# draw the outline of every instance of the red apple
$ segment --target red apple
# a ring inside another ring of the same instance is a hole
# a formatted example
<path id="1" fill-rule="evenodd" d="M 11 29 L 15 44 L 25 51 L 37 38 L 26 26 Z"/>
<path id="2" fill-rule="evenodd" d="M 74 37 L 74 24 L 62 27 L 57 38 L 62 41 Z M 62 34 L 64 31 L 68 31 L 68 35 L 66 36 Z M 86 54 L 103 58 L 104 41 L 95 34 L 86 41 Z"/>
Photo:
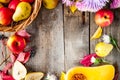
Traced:
<path id="1" fill-rule="evenodd" d="M 23 51 L 26 46 L 26 43 L 24 38 L 16 35 L 14 35 L 10 37 L 9 38 L 7 42 L 7 45 L 10 50 L 15 54 L 18 54 Z"/>
<path id="2" fill-rule="evenodd" d="M 113 21 L 114 17 L 114 15 L 112 11 L 107 9 L 103 9 L 99 10 L 98 12 L 96 12 L 95 16 L 95 20 L 96 24 L 102 27 L 106 27 L 110 25 Z"/>
<path id="3" fill-rule="evenodd" d="M 20 1 L 32 3 L 36 0 L 20 0 Z"/>
<path id="4" fill-rule="evenodd" d="M 14 11 L 8 8 L 3 7 L 1 8 L 0 9 L 0 24 L 4 25 L 8 25 L 11 24 L 12 20 L 12 16 L 14 12 Z"/>
<path id="5" fill-rule="evenodd" d="M 15 10 L 17 6 L 20 2 L 20 0 L 13 0 L 9 3 L 8 8 Z"/>

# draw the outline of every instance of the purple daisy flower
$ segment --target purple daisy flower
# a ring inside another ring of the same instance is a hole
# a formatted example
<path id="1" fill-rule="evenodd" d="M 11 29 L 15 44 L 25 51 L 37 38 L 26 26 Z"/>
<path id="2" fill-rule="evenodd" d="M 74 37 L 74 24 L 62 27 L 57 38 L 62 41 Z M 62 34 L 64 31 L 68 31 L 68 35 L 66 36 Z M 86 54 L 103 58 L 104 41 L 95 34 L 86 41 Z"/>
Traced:
<path id="1" fill-rule="evenodd" d="M 76 2 L 76 6 L 78 9 L 78 10 L 82 11 L 86 11 L 95 12 L 99 10 L 105 6 L 108 1 L 109 0 L 82 0 L 81 2 L 77 1 L 79 2 Z"/>
<path id="2" fill-rule="evenodd" d="M 113 0 L 113 1 L 110 5 L 110 6 L 112 9 L 117 8 L 119 8 L 120 6 L 120 0 Z"/>

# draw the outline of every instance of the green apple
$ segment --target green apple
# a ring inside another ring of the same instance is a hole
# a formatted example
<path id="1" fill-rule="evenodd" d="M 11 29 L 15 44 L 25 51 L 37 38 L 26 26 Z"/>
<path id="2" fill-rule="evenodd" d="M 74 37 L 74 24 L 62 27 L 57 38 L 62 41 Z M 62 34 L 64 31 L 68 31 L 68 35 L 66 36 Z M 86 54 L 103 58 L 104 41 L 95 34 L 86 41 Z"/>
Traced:
<path id="1" fill-rule="evenodd" d="M 45 8 L 49 9 L 53 9 L 57 6 L 58 2 L 58 0 L 43 0 L 43 4 Z"/>

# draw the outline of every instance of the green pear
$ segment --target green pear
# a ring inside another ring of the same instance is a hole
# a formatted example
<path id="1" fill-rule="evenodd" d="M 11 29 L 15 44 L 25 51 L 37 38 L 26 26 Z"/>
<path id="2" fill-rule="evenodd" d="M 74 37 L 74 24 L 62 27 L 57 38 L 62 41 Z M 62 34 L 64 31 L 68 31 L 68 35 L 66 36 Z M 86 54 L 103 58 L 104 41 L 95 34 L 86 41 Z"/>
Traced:
<path id="1" fill-rule="evenodd" d="M 0 0 L 0 3 L 9 3 L 11 1 L 9 0 Z"/>
<path id="2" fill-rule="evenodd" d="M 15 22 L 16 22 L 26 19 L 30 16 L 32 9 L 31 5 L 27 2 L 20 2 L 16 8 L 15 13 L 13 15 L 13 17 L 12 17 Z"/>

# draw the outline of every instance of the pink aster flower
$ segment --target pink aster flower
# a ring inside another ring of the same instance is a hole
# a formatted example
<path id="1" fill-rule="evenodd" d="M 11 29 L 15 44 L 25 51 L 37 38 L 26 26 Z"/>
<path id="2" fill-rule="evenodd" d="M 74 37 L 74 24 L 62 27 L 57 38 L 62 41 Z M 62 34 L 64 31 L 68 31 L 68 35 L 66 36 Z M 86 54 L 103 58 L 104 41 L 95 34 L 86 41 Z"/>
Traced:
<path id="1" fill-rule="evenodd" d="M 70 6 L 75 2 L 71 0 L 62 0 L 62 3 L 65 4 L 67 5 L 65 6 Z"/>
<path id="2" fill-rule="evenodd" d="M 109 0 L 84 0 L 76 2 L 76 6 L 78 9 L 78 10 L 82 11 L 86 11 L 95 12 L 101 9 L 105 6 L 108 1 Z"/>
<path id="3" fill-rule="evenodd" d="M 94 53 L 94 54 L 87 55 L 80 61 L 80 65 L 81 64 L 84 66 L 90 66 L 95 62 L 96 58 L 101 58 L 98 56 Z"/>
<path id="4" fill-rule="evenodd" d="M 110 7 L 114 9 L 115 8 L 119 8 L 120 6 L 120 0 L 112 0 L 112 4 L 111 2 Z"/>

